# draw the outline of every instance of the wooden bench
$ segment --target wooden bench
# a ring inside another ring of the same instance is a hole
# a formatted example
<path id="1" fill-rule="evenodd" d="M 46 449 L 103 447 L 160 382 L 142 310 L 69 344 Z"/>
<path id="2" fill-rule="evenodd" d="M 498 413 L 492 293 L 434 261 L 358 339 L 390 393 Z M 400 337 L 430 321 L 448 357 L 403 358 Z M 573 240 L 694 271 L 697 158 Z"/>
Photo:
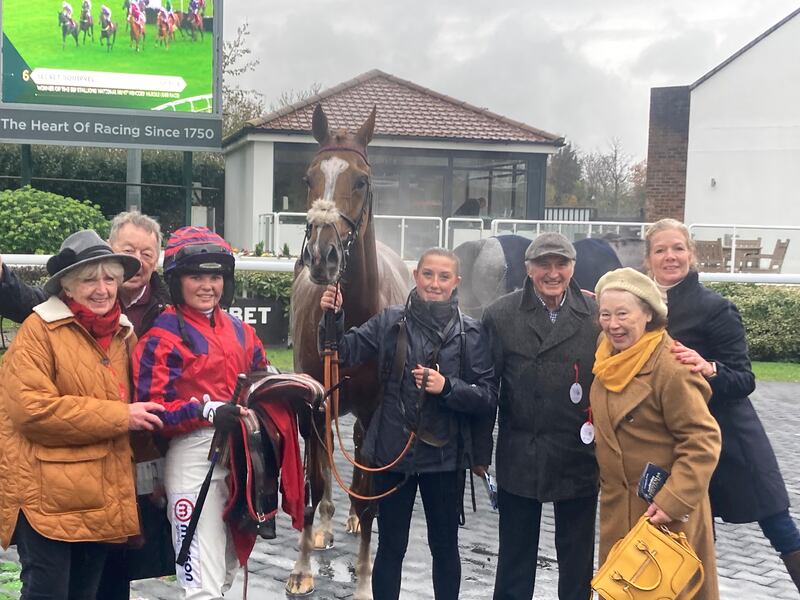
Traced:
<path id="1" fill-rule="evenodd" d="M 698 271 L 705 272 L 720 272 L 725 270 L 725 263 L 721 238 L 716 240 L 694 240 L 695 250 L 695 255 Z"/>
<path id="2" fill-rule="evenodd" d="M 741 270 L 745 272 L 767 272 L 780 273 L 785 258 L 789 243 L 789 239 L 783 240 L 778 239 L 772 254 L 746 254 Z M 762 267 L 762 261 L 769 261 L 765 267 Z"/>

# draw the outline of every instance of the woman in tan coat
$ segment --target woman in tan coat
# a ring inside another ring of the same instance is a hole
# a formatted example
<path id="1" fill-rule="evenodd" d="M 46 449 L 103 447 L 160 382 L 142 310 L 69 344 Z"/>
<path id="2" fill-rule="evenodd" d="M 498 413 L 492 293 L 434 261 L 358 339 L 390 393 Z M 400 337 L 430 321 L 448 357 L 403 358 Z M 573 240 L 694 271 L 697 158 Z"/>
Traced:
<path id="1" fill-rule="evenodd" d="M 35 313 L 25 320 L 0 369 L 0 507 L 0 544 L 4 548 L 15 542 L 22 566 L 22 598 L 61 600 L 94 600 L 108 546 L 97 542 L 122 542 L 139 531 L 128 430 L 153 429 L 162 425 L 159 417 L 149 411 L 164 410 L 154 403 L 129 404 L 130 356 L 136 339 L 129 321 L 121 313 L 117 297 L 118 284 L 137 273 L 140 262 L 134 257 L 115 253 L 93 230 L 76 232 L 63 242 L 60 253 L 48 260 L 48 271 L 52 276 L 44 288 L 51 298 L 34 308 Z"/>
<path id="2" fill-rule="evenodd" d="M 590 395 L 596 439 L 596 454 L 600 470 L 600 565 L 604 562 L 613 544 L 624 536 L 645 513 L 654 524 L 664 524 L 674 531 L 683 531 L 705 566 L 705 582 L 695 597 L 699 600 L 717 600 L 719 596 L 713 540 L 712 518 L 708 497 L 708 485 L 719 456 L 720 438 L 719 428 L 706 405 L 711 390 L 704 378 L 675 360 L 670 351 L 673 341 L 665 331 L 667 309 L 651 279 L 634 270 L 625 268 L 610 272 L 599 280 L 596 289 L 602 330 L 594 368 L 595 378 Z M 637 495 L 638 480 L 648 462 L 666 470 L 670 475 L 650 505 Z"/>

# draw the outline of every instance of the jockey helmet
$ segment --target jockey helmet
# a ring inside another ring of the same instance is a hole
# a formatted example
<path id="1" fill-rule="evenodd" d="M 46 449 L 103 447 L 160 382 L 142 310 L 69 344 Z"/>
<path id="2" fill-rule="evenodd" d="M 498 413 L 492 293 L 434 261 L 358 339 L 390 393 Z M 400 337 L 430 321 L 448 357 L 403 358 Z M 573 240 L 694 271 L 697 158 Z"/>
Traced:
<path id="1" fill-rule="evenodd" d="M 220 302 L 225 308 L 232 303 L 234 292 L 234 273 L 235 261 L 230 244 L 217 234 L 204 227 L 187 226 L 176 230 L 169 238 L 164 255 L 164 273 L 173 303 L 179 305 L 184 302 L 180 280 L 182 275 L 191 274 L 222 274 L 224 282 L 223 294 Z"/>

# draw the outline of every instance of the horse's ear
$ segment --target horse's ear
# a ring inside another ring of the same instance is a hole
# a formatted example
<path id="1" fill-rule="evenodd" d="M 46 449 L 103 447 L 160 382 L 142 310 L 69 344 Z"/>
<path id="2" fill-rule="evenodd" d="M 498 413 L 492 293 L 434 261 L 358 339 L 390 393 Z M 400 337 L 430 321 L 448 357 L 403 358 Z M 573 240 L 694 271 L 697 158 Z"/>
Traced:
<path id="1" fill-rule="evenodd" d="M 328 140 L 329 134 L 329 126 L 327 117 L 321 104 L 317 104 L 314 111 L 312 121 L 312 132 L 315 139 L 322 145 Z"/>
<path id="2" fill-rule="evenodd" d="M 360 128 L 356 135 L 356 139 L 366 147 L 372 139 L 374 130 L 376 114 L 376 106 L 373 104 L 373 108 L 369 116 Z"/>

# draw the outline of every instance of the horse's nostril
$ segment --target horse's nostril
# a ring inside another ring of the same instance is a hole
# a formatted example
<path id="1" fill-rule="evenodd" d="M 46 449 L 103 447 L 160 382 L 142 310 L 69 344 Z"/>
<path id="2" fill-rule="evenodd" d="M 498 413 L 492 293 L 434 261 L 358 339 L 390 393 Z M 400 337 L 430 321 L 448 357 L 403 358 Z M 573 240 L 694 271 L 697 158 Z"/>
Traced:
<path id="1" fill-rule="evenodd" d="M 326 262 L 330 263 L 329 264 L 338 262 L 338 254 L 337 250 L 335 246 L 331 245 L 328 250 Z"/>

